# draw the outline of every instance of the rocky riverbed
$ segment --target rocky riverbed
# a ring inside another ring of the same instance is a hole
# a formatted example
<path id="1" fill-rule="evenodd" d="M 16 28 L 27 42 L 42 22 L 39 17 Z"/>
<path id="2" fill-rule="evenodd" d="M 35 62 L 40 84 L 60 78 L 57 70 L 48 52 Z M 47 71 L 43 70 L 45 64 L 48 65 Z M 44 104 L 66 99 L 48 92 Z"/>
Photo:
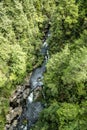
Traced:
<path id="1" fill-rule="evenodd" d="M 17 88 L 13 93 L 9 100 L 10 100 L 10 108 L 8 114 L 6 116 L 6 122 L 7 120 L 5 130 L 13 130 L 13 128 L 17 125 L 19 117 L 20 117 L 23 111 L 23 107 L 26 103 L 26 100 L 29 95 L 30 89 L 29 80 L 28 82 L 27 78 L 24 85 L 21 85 L 17 86 Z"/>
<path id="2" fill-rule="evenodd" d="M 31 75 L 29 79 L 29 76 L 27 81 L 24 85 L 18 86 L 16 90 L 13 94 L 10 99 L 10 109 L 8 115 L 6 117 L 7 122 L 6 125 L 5 130 L 30 130 L 30 129 L 36 122 L 38 120 L 39 114 L 45 106 L 45 104 L 43 104 L 41 100 L 45 98 L 45 96 L 43 92 L 43 81 L 42 83 L 43 76 L 44 72 L 45 74 L 46 68 L 46 64 L 49 58 L 48 49 L 48 45 L 46 41 L 46 39 L 50 36 L 49 33 L 48 31 L 45 39 L 41 49 L 41 54 L 44 56 L 44 60 L 41 66 L 35 69 L 34 70 Z"/>

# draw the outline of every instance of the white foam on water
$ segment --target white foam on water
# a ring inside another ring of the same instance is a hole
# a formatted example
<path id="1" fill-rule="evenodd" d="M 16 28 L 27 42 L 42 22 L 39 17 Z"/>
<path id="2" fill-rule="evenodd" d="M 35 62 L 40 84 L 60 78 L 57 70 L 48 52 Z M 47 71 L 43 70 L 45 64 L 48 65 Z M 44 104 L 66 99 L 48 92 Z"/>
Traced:
<path id="1" fill-rule="evenodd" d="M 43 46 L 47 47 L 48 45 L 46 41 L 43 43 Z"/>
<path id="2" fill-rule="evenodd" d="M 28 102 L 31 103 L 33 102 L 33 92 L 29 94 L 31 95 L 28 96 Z"/>

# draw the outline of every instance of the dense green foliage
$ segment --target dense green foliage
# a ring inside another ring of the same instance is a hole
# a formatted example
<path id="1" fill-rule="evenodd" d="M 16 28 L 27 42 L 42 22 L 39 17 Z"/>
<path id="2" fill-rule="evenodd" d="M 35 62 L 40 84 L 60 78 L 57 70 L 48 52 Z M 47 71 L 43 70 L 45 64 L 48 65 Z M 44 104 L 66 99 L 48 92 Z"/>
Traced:
<path id="1" fill-rule="evenodd" d="M 45 35 L 44 32 L 44 27 L 45 29 L 47 25 L 51 16 L 51 12 L 52 12 L 51 7 L 54 6 L 54 1 L 49 2 L 45 1 L 37 0 L 1 0 L 0 3 L 0 129 L 3 129 L 5 121 L 5 116 L 8 110 L 9 103 L 8 101 L 9 97 L 14 89 L 16 89 L 16 85 L 22 82 L 26 74 L 31 71 L 34 67 L 40 65 L 43 57 L 37 54 L 40 54 L 40 49 L 42 42 L 43 36 Z"/>
<path id="2" fill-rule="evenodd" d="M 63 0 L 59 0 L 57 3 L 55 10 L 52 17 L 51 29 L 50 33 L 51 31 L 51 38 L 49 39 L 50 53 L 54 54 L 55 53 L 59 51 L 68 43 L 72 43 L 75 39 L 79 38 L 80 35 L 85 28 L 87 28 L 87 19 L 86 15 L 87 11 L 86 12 L 87 3 L 86 1 L 80 0 L 80 1 L 76 3 L 75 0 L 65 0 L 67 1 Z"/>
<path id="3" fill-rule="evenodd" d="M 0 129 L 3 129 L 5 122 L 5 116 L 8 110 L 9 103 L 8 99 L 14 89 L 16 85 L 21 83 L 28 72 L 32 71 L 33 67 L 41 64 L 43 56 L 40 56 L 40 49 L 44 35 L 45 29 L 49 22 L 51 26 L 50 29 L 50 36 L 48 40 L 49 46 L 50 58 L 47 65 L 47 70 L 44 81 L 45 85 L 45 89 L 44 91 L 46 95 L 47 107 L 42 113 L 39 120 L 33 129 L 36 130 L 87 130 L 87 29 L 87 2 L 84 0 L 77 0 L 79 1 L 71 0 L 49 0 L 51 1 L 43 0 L 1 0 L 0 3 L 0 63 L 1 61 L 0 68 Z"/>
<path id="4" fill-rule="evenodd" d="M 51 27 L 50 31 L 51 35 L 48 40 L 49 45 L 50 49 L 50 54 L 51 56 L 47 64 L 47 71 L 45 75 L 44 81 L 45 85 L 45 89 L 44 91 L 46 95 L 46 101 L 48 105 L 47 106 L 41 114 L 40 118 L 33 130 L 87 130 L 87 29 L 87 2 L 83 0 L 76 1 L 74 0 L 57 0 L 56 3 L 55 9 L 53 14 L 52 15 L 51 23 Z"/>

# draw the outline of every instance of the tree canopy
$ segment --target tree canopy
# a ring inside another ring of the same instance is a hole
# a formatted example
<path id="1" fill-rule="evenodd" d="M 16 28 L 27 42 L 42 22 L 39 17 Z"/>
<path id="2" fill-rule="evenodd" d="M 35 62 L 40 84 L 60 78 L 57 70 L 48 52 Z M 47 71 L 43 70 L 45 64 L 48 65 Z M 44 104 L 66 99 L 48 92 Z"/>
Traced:
<path id="1" fill-rule="evenodd" d="M 46 0 L 1 0 L 0 3 L 0 64 L 0 123 L 0 129 L 3 130 L 5 125 L 6 118 L 5 117 L 8 111 L 9 107 L 9 98 L 12 92 L 16 89 L 16 85 L 20 84 L 24 79 L 27 73 L 29 73 L 33 70 L 34 66 L 39 66 L 42 62 L 43 57 L 40 54 L 40 50 L 42 43 L 48 24 L 50 24 L 50 36 L 47 41 L 49 46 L 50 59 L 47 64 L 47 71 L 44 76 L 44 91 L 46 98 L 47 107 L 43 110 L 37 123 L 31 130 L 87 130 L 87 2 L 84 0 L 53 0 L 48 1 Z"/>
<path id="2" fill-rule="evenodd" d="M 87 15 L 86 6 L 87 8 L 85 1 L 81 0 L 82 1 L 68 0 L 64 0 L 60 1 L 60 0 L 55 2 L 56 6 L 53 14 L 52 15 L 50 32 L 50 36 L 48 40 L 49 46 L 50 58 L 47 64 L 47 71 L 45 74 L 44 83 L 46 99 L 47 107 L 42 112 L 39 120 L 33 129 L 34 130 L 54 130 L 52 129 L 59 130 L 86 130 L 87 128 L 87 76 L 87 25 L 86 27 L 87 20 Z"/>

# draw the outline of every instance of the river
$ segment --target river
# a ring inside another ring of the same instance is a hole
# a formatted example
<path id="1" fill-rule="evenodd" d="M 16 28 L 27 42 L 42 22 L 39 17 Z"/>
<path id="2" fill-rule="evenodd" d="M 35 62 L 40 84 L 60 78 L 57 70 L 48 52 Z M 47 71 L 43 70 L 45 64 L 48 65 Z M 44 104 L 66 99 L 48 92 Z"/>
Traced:
<path id="1" fill-rule="evenodd" d="M 25 107 L 23 112 L 19 119 L 18 123 L 15 129 L 14 127 L 14 130 L 30 130 L 30 129 L 37 121 L 39 117 L 40 112 L 45 108 L 45 104 L 44 104 L 40 101 L 36 100 L 39 98 L 37 97 L 41 98 L 45 98 L 44 92 L 43 91 L 43 87 L 44 87 L 42 79 L 43 79 L 43 74 L 45 73 L 46 69 L 46 64 L 49 58 L 48 47 L 47 40 L 50 35 L 48 31 L 47 34 L 47 35 L 45 39 L 41 48 L 41 49 L 40 53 L 44 56 L 44 60 L 41 66 L 35 69 L 34 70 L 31 75 L 29 82 L 30 86 L 30 93 L 26 101 L 26 107 Z"/>

